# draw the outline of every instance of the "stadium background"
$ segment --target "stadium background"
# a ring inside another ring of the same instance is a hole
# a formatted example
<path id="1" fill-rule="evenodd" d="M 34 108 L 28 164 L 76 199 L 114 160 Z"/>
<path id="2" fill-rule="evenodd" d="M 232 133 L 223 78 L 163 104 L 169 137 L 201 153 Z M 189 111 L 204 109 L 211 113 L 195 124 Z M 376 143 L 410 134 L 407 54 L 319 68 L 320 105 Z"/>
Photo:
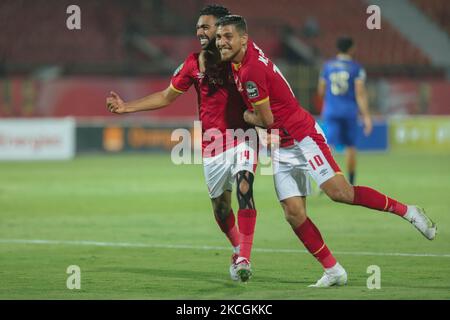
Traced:
<path id="1" fill-rule="evenodd" d="M 131 243 L 144 243 L 150 247 L 136 255 L 147 255 L 149 249 L 164 271 L 166 256 L 192 255 L 181 250 L 175 255 L 160 251 L 173 244 L 227 246 L 214 225 L 200 166 L 175 166 L 170 163 L 171 133 L 174 128 L 191 128 L 197 116 L 196 95 L 192 89 L 167 108 L 153 112 L 119 116 L 106 112 L 105 99 L 111 89 L 117 92 L 127 101 L 167 87 L 171 74 L 189 53 L 200 48 L 194 33 L 199 9 L 211 1 L 194 0 L 68 1 L 64 0 L 6 1 L 0 3 L 0 161 L 0 220 L 0 254 L 6 263 L 1 275 L 7 284 L 0 289 L 1 298 L 71 298 L 72 293 L 65 288 L 66 273 L 54 270 L 63 287 L 50 285 L 54 279 L 41 280 L 47 291 L 33 285 L 33 263 L 46 262 L 37 269 L 46 269 L 55 260 L 62 265 L 92 262 L 116 280 L 121 274 L 97 261 L 104 253 L 90 253 L 63 243 L 53 249 L 51 241 Z M 357 230 L 364 240 L 359 251 L 379 250 L 437 255 L 435 265 L 426 263 L 425 256 L 414 262 L 396 260 L 396 272 L 401 273 L 400 266 L 419 265 L 429 277 L 450 270 L 449 235 L 444 226 L 450 226 L 448 192 L 450 188 L 450 6 L 447 0 L 339 0 L 310 0 L 248 1 L 224 0 L 220 4 L 247 18 L 250 35 L 284 73 L 302 105 L 315 115 L 319 115 L 322 103 L 315 92 L 322 62 L 335 55 L 335 40 L 341 33 L 353 36 L 357 45 L 356 59 L 367 69 L 371 112 L 376 124 L 374 133 L 366 139 L 359 132 L 358 147 L 362 152 L 358 182 L 372 183 L 408 201 L 422 202 L 433 210 L 441 231 L 435 246 L 416 239 L 407 226 L 400 230 L 371 216 L 349 226 L 334 216 L 332 226 L 323 228 L 341 251 L 350 251 L 354 236 L 342 238 L 342 230 Z M 196 281 L 205 274 L 189 276 L 186 270 L 167 272 L 158 280 L 162 288 L 169 287 L 166 294 L 148 289 L 102 295 L 104 283 L 78 297 L 161 298 L 232 298 L 234 293 L 227 287 L 223 294 L 201 293 L 201 282 L 196 290 L 179 293 L 179 287 L 170 287 L 179 278 Z M 282 225 L 282 217 L 273 193 L 270 177 L 259 181 L 260 211 L 275 211 L 266 222 L 261 213 L 254 247 L 292 248 L 301 250 L 284 224 L 276 239 L 264 238 L 264 224 Z M 337 298 L 448 298 L 449 280 L 435 279 L 436 284 L 412 295 L 411 287 L 395 286 L 395 294 L 364 296 L 364 273 L 356 289 Z M 254 291 L 237 297 L 254 298 L 334 298 L 328 294 L 294 294 L 285 282 L 279 292 L 275 287 L 260 296 L 256 279 Z M 68 30 L 66 9 L 73 3 L 81 8 L 81 30 Z M 370 3 L 381 7 L 381 30 L 367 30 L 366 23 Z M 352 213 L 324 199 L 311 199 L 311 206 L 325 212 L 335 210 L 350 217 Z M 216 256 L 206 258 L 222 278 L 229 254 L 219 250 Z M 369 243 L 381 232 L 399 236 L 395 243 L 408 242 L 398 248 L 385 238 L 381 248 Z M 318 272 L 312 260 L 306 260 L 311 273 L 305 282 L 312 281 Z M 379 229 L 360 230 L 369 223 L 378 223 Z M 50 241 L 45 249 L 32 241 Z M 323 213 L 318 222 L 326 226 L 329 222 Z M 149 263 L 154 266 L 153 261 L 142 261 L 142 275 Z M 185 229 L 177 234 L 176 218 Z M 31 261 L 21 261 L 22 254 L 29 255 Z M 170 214 L 175 220 L 168 223 L 165 214 Z M 126 253 L 120 263 L 130 263 Z M 268 262 L 260 272 L 269 272 Z M 387 262 L 389 255 L 379 258 Z M 161 248 L 151 248 L 156 242 Z M 216 277 L 207 273 L 206 279 Z"/>

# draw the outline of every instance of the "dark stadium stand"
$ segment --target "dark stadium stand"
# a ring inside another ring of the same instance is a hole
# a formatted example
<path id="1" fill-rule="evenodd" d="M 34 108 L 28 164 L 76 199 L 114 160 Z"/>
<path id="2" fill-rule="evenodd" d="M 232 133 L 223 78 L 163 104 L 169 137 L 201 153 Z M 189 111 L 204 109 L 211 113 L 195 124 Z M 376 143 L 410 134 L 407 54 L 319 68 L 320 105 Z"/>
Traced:
<path id="1" fill-rule="evenodd" d="M 420 10 L 424 12 L 432 19 L 443 29 L 450 35 L 450 5 L 449 1 L 445 0 L 411 0 Z"/>
<path id="2" fill-rule="evenodd" d="M 123 59 L 121 40 L 124 23 L 124 16 L 121 12 L 121 8 L 113 1 L 82 1 L 82 31 L 71 31 L 66 28 L 66 20 L 68 16 L 65 9 L 73 2 L 69 1 L 45 1 L 40 0 L 31 2 L 26 1 L 27 10 L 24 10 L 24 1 L 2 1 L 0 13 L 0 25 L 2 29 L 0 36 L 0 53 L 9 64 L 56 64 L 87 63 L 92 64 L 110 62 L 119 62 Z M 55 16 L 54 12 L 60 13 Z"/>
<path id="3" fill-rule="evenodd" d="M 66 28 L 66 8 L 74 2 L 70 0 L 1 0 L 0 5 L 0 108 L 0 117 L 28 116 L 35 117 L 43 116 L 112 117 L 104 108 L 91 108 L 103 105 L 105 97 L 111 89 L 119 91 L 128 100 L 168 87 L 171 72 L 193 51 L 198 51 L 200 45 L 194 35 L 199 11 L 210 0 L 79 0 L 75 3 L 81 7 L 81 30 L 71 31 Z M 338 35 L 347 34 L 355 38 L 357 45 L 356 59 L 365 66 L 372 81 L 389 78 L 391 89 L 402 97 L 405 92 L 414 97 L 420 93 L 421 101 L 431 101 L 427 112 L 434 114 L 447 113 L 447 83 L 441 82 L 445 77 L 445 69 L 431 65 L 428 57 L 404 37 L 384 19 L 382 23 L 382 31 L 366 29 L 367 4 L 361 0 L 233 0 L 220 0 L 233 12 L 245 16 L 248 20 L 250 36 L 281 68 L 306 107 L 321 105 L 316 96 L 317 77 L 322 61 L 335 55 L 335 42 Z M 131 117 L 182 119 L 196 116 L 196 105 L 188 104 L 188 100 L 196 101 L 193 89 L 171 108 Z M 448 0 L 412 0 L 420 9 L 448 28 Z M 287 32 L 310 47 L 314 58 L 307 67 L 300 64 L 282 41 Z M 411 81 L 405 86 L 396 84 L 405 79 Z M 417 79 L 431 81 L 423 86 Z M 44 68 L 47 66 L 59 66 L 62 68 Z M 372 91 L 382 88 L 372 87 Z"/>
<path id="4" fill-rule="evenodd" d="M 225 0 L 221 2 L 231 8 L 239 8 L 239 13 L 247 18 L 251 34 L 256 35 L 272 34 L 274 24 L 278 23 L 278 31 L 286 24 L 296 32 L 303 41 L 317 49 L 323 57 L 329 57 L 335 54 L 335 46 L 336 34 L 345 34 L 352 35 L 358 44 L 357 58 L 363 63 L 370 65 L 429 65 L 429 59 L 417 48 L 410 43 L 390 25 L 387 21 L 383 20 L 382 25 L 383 32 L 366 30 L 366 21 L 368 16 L 366 12 L 366 6 L 362 1 L 346 0 L 337 1 L 331 0 L 322 0 L 318 1 L 302 0 L 291 1 L 287 0 L 278 0 L 276 7 L 271 0 L 249 0 L 245 1 L 233 0 Z M 318 35 L 314 37 L 306 37 L 305 32 L 305 22 L 314 18 L 318 27 Z M 275 21 L 273 17 L 277 17 L 278 22 Z M 283 21 L 278 20 L 283 16 Z"/>
<path id="5" fill-rule="evenodd" d="M 198 0 L 186 0 L 181 2 L 176 0 L 156 1 L 89 1 L 81 0 L 77 2 L 82 8 L 82 31 L 69 31 L 65 26 L 66 8 L 71 2 L 67 0 L 57 1 L 53 0 L 26 2 L 27 10 L 23 10 L 24 1 L 7 1 L 1 2 L 0 23 L 2 30 L 0 37 L 0 58 L 13 65 L 22 64 L 28 65 L 39 64 L 88 64 L 93 65 L 122 63 L 127 56 L 127 50 L 124 42 L 127 32 L 139 30 L 153 43 L 161 47 L 162 51 L 172 57 L 177 62 L 184 58 L 186 52 L 199 48 L 192 36 L 199 9 L 208 1 Z M 417 48 L 410 43 L 384 19 L 382 23 L 383 32 L 366 30 L 365 26 L 367 15 L 362 1 L 348 0 L 335 1 L 331 0 L 312 1 L 308 0 L 278 0 L 275 6 L 271 0 L 225 0 L 220 1 L 233 11 L 247 17 L 251 35 L 270 56 L 277 59 L 282 53 L 280 39 L 282 32 L 288 28 L 305 43 L 314 48 L 316 54 L 325 59 L 335 54 L 335 39 L 337 34 L 348 34 L 353 36 L 358 44 L 357 58 L 363 63 L 370 66 L 397 65 L 427 66 L 430 60 Z M 448 11 L 448 6 L 444 5 L 444 1 L 435 0 L 431 1 L 414 0 L 414 2 L 448 27 L 448 21 L 441 21 Z M 162 23 L 150 23 L 158 18 Z M 62 13 L 55 15 L 54 11 Z"/>

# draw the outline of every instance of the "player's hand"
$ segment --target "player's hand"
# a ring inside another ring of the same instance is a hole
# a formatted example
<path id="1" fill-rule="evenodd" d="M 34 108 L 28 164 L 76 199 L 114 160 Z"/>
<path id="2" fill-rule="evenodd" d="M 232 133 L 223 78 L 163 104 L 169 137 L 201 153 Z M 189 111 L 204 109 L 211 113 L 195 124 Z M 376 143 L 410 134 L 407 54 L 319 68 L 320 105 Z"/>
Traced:
<path id="1" fill-rule="evenodd" d="M 367 116 L 363 118 L 364 126 L 364 132 L 365 136 L 369 136 L 372 133 L 373 127 L 372 121 L 370 117 L 368 116 Z"/>
<path id="2" fill-rule="evenodd" d="M 260 140 L 260 143 L 264 146 L 269 147 L 267 148 L 275 147 L 279 147 L 280 143 L 280 136 L 274 132 L 267 132 L 269 131 L 259 126 L 255 126 L 256 130 Z"/>
<path id="3" fill-rule="evenodd" d="M 256 126 L 255 127 L 256 131 L 259 138 L 261 144 L 266 147 L 270 145 L 270 140 L 269 142 L 270 136 L 266 129 Z"/>
<path id="4" fill-rule="evenodd" d="M 111 90 L 110 95 L 106 100 L 106 104 L 108 109 L 111 113 L 121 114 L 126 112 L 126 107 L 124 102 L 120 97 L 119 95 L 112 91 Z"/>
<path id="5" fill-rule="evenodd" d="M 244 121 L 247 123 L 254 125 L 253 120 L 254 115 L 253 112 L 249 111 L 250 110 L 245 110 L 244 114 L 243 115 Z"/>

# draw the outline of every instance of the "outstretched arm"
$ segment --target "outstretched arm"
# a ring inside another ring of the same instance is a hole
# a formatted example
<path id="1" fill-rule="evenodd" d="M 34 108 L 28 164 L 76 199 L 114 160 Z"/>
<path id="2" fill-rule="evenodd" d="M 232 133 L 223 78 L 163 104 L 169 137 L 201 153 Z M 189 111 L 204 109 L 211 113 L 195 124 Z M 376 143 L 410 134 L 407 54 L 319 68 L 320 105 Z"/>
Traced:
<path id="1" fill-rule="evenodd" d="M 121 99 L 119 95 L 114 92 L 111 92 L 109 97 L 106 100 L 107 107 L 110 112 L 118 114 L 146 111 L 158 109 L 165 107 L 171 103 L 182 94 L 171 87 L 173 86 L 168 86 L 165 90 L 157 92 L 140 99 L 134 100 L 129 102 L 125 102 Z"/>

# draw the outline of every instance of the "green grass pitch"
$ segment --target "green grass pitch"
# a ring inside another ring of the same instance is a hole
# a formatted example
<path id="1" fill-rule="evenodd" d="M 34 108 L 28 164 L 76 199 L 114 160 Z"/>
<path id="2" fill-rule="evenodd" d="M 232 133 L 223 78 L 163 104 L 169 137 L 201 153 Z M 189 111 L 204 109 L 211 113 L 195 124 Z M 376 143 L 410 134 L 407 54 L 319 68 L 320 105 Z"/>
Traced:
<path id="1" fill-rule="evenodd" d="M 332 202 L 324 196 L 313 196 L 308 199 L 309 214 L 321 231 L 328 245 L 349 274 L 349 284 L 345 287 L 326 289 L 306 288 L 321 276 L 322 271 L 318 263 L 307 253 L 286 222 L 275 195 L 271 176 L 257 176 L 255 182 L 255 197 L 258 214 L 252 259 L 254 275 L 250 282 L 243 284 L 230 281 L 228 271 L 231 249 L 214 221 L 201 165 L 174 166 L 167 154 L 148 154 L 80 156 L 69 162 L 0 162 L 0 299 L 450 299 L 450 154 L 359 154 L 358 184 L 371 186 L 407 203 L 422 205 L 439 226 L 436 241 L 428 241 L 407 222 L 393 215 Z M 81 269 L 81 290 L 69 290 L 66 286 L 68 265 L 78 265 Z M 381 289 L 368 290 L 366 284 L 370 264 L 381 268 Z M 44 240 L 56 242 L 33 243 L 28 240 Z M 338 161 L 342 165 L 343 158 L 339 156 Z"/>

